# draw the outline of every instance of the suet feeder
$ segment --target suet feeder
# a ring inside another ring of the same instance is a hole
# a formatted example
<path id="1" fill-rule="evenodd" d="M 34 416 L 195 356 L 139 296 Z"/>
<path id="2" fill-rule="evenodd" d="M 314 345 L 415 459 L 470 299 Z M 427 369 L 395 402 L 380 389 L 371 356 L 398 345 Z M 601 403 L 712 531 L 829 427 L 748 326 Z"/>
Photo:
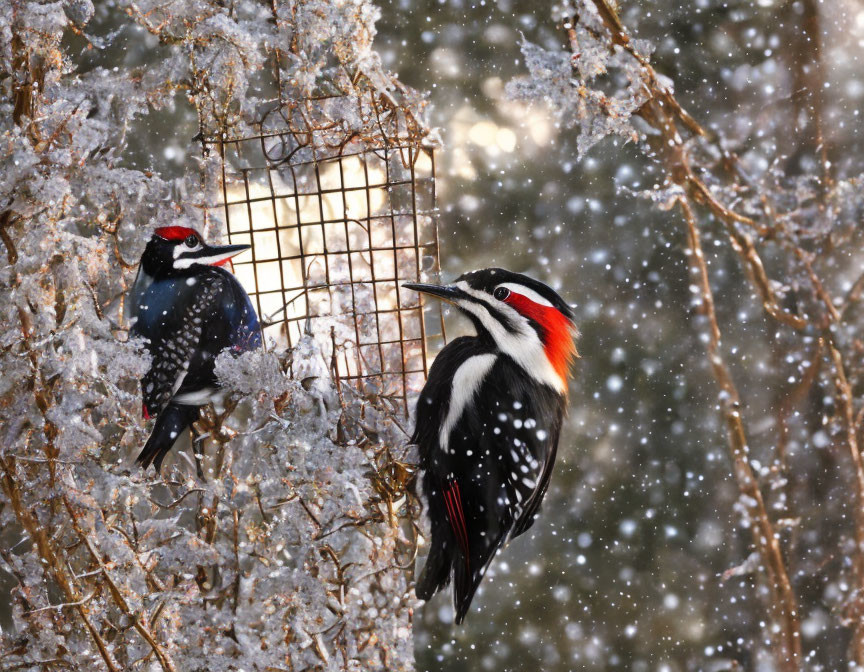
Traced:
<path id="1" fill-rule="evenodd" d="M 439 274 L 439 257 L 435 203 L 435 160 L 427 129 L 418 122 L 411 109 L 397 102 L 396 93 L 384 95 L 371 88 L 361 94 L 321 96 L 296 103 L 279 102 L 246 135 L 203 137 L 205 154 L 220 156 L 219 201 L 207 214 L 220 220 L 229 242 L 250 244 L 253 248 L 235 259 L 235 272 L 256 305 L 267 340 L 287 349 L 306 333 L 316 336 L 329 359 L 336 380 L 390 401 L 394 408 L 407 414 L 409 397 L 421 388 L 429 367 L 429 353 L 444 340 L 440 306 L 424 308 L 420 295 L 400 287 L 405 282 L 416 282 Z"/>

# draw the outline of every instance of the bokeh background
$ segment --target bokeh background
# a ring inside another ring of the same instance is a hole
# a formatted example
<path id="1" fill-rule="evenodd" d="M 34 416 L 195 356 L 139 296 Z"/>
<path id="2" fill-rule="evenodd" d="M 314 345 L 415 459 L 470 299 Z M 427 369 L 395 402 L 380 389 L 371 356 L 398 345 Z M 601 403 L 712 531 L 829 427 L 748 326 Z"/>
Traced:
<path id="1" fill-rule="evenodd" d="M 446 279 L 480 266 L 502 265 L 547 281 L 574 305 L 581 331 L 579 362 L 555 474 L 539 522 L 498 557 L 480 590 L 464 627 L 453 627 L 449 595 L 440 595 L 415 614 L 418 669 L 432 671 L 771 669 L 763 629 L 764 612 L 729 463 L 716 392 L 694 317 L 683 232 L 677 212 L 662 212 L 632 194 L 662 180 L 661 168 L 622 140 L 606 140 L 579 160 L 574 130 L 558 127 L 547 110 L 507 99 L 506 82 L 525 73 L 519 46 L 522 37 L 552 49 L 564 45 L 546 2 L 502 0 L 382 0 L 376 49 L 406 85 L 429 92 L 429 118 L 445 142 L 438 156 L 441 256 Z M 826 142 L 840 174 L 862 173 L 860 108 L 864 92 L 864 4 L 851 0 L 820 3 L 778 0 L 645 0 L 621 3 L 622 19 L 635 35 L 654 44 L 653 64 L 675 82 L 677 98 L 704 124 L 747 152 L 751 163 L 798 174 L 812 171 L 818 159 L 811 137 L 801 132 L 802 88 L 816 76 L 824 89 Z M 829 389 L 817 382 L 796 416 L 786 445 L 795 478 L 774 488 L 775 415 L 787 380 L 799 375 L 801 359 L 775 347 L 777 325 L 767 323 L 742 274 L 738 260 L 715 228 L 704 230 L 725 342 L 751 431 L 753 467 L 766 483 L 770 506 L 793 556 L 789 566 L 799 599 L 807 665 L 815 669 L 838 669 L 850 638 L 840 615 L 851 589 L 844 580 L 853 496 L 849 463 L 824 419 L 833 412 Z M 176 107 L 147 117 L 129 133 L 128 165 L 181 176 L 197 156 L 195 117 L 179 97 Z M 93 31 L 110 37 L 100 50 L 79 49 L 77 67 L 144 64 L 162 46 L 138 27 L 112 35 L 109 12 L 98 5 Z M 818 65 L 802 23 L 815 8 L 822 49 Z"/>
<path id="2" fill-rule="evenodd" d="M 405 82 L 430 92 L 431 119 L 446 143 L 440 157 L 441 255 L 447 278 L 472 268 L 498 264 L 542 278 L 573 303 L 582 333 L 579 362 L 556 471 L 538 523 L 500 555 L 479 592 L 464 628 L 451 626 L 450 595 L 441 595 L 419 612 L 416 638 L 419 670 L 676 670 L 773 669 L 765 652 L 764 609 L 752 572 L 748 531 L 744 529 L 715 387 L 696 325 L 680 213 L 660 211 L 633 194 L 662 181 L 662 169 L 630 145 L 609 138 L 578 160 L 575 130 L 559 127 L 543 106 L 529 107 L 506 98 L 505 83 L 526 73 L 519 47 L 522 36 L 551 50 L 567 46 L 546 2 L 384 1 L 377 48 Z M 861 173 L 864 4 L 857 2 L 808 3 L 776 0 L 619 2 L 623 22 L 634 35 L 655 45 L 654 66 L 674 81 L 677 98 L 698 120 L 743 153 L 750 165 L 796 175 L 818 172 L 818 148 L 801 117 L 812 100 L 806 87 L 816 81 L 824 93 L 823 112 L 827 148 L 841 176 Z M 717 224 L 704 229 L 726 352 L 742 394 L 756 471 L 767 486 L 769 506 L 793 554 L 790 572 L 800 601 L 805 662 L 814 669 L 842 669 L 850 633 L 841 625 L 842 604 L 850 589 L 842 577 L 854 491 L 847 457 L 824 422 L 832 412 L 831 389 L 817 384 L 794 419 L 788 446 L 795 476 L 790 484 L 775 480 L 776 412 L 791 383 L 800 379 L 800 357 L 776 346 L 776 324 L 767 322 Z"/>

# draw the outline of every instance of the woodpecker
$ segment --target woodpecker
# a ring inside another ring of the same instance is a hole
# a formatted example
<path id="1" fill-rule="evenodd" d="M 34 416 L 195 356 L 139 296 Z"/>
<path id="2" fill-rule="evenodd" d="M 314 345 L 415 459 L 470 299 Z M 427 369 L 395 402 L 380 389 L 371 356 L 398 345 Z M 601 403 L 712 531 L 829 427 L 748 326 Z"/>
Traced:
<path id="1" fill-rule="evenodd" d="M 221 397 L 214 370 L 215 359 L 224 349 L 241 352 L 261 347 L 262 342 L 259 321 L 248 295 L 231 272 L 222 267 L 234 256 L 248 249 L 249 245 L 208 246 L 195 229 L 179 226 L 166 226 L 155 230 L 142 255 L 137 276 L 127 301 L 127 315 L 131 335 L 143 337 L 152 358 L 151 366 L 141 381 L 144 419 L 157 418 L 153 431 L 136 461 L 146 469 L 152 463 L 159 472 L 163 460 L 179 435 L 197 419 L 200 407 Z"/>
<path id="2" fill-rule="evenodd" d="M 405 283 L 405 287 L 451 303 L 473 322 L 477 335 L 457 338 L 443 348 L 434 361 L 416 406 L 416 423 L 412 440 L 419 450 L 423 495 L 431 525 L 430 553 L 415 589 L 419 599 L 428 600 L 452 580 L 456 624 L 462 624 L 475 592 L 495 554 L 504 543 L 526 532 L 532 525 L 549 484 L 567 400 L 571 363 L 578 355 L 574 341 L 578 335 L 572 310 L 551 287 L 526 276 L 497 267 L 465 273 L 449 286 Z"/>

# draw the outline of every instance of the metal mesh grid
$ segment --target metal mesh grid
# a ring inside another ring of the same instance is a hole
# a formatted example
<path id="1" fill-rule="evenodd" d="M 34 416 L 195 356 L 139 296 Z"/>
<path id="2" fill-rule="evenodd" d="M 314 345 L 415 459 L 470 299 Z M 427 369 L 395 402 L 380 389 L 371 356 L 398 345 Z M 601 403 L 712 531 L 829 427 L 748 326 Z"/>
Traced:
<path id="1" fill-rule="evenodd" d="M 388 398 L 408 414 L 408 397 L 421 388 L 428 371 L 429 353 L 443 342 L 444 329 L 439 306 L 432 317 L 425 315 L 421 296 L 400 284 L 437 276 L 439 267 L 435 204 L 435 167 L 433 150 L 413 139 L 354 135 L 335 146 L 317 147 L 311 133 L 299 133 L 280 109 L 283 131 L 273 130 L 272 120 L 259 126 L 267 131 L 241 138 L 204 139 L 205 151 L 217 151 L 222 158 L 221 202 L 214 208 L 231 243 L 251 244 L 253 248 L 234 259 L 235 272 L 255 304 L 267 338 L 279 347 L 292 347 L 304 333 L 314 334 L 328 351 L 337 381 L 355 384 L 362 392 Z"/>

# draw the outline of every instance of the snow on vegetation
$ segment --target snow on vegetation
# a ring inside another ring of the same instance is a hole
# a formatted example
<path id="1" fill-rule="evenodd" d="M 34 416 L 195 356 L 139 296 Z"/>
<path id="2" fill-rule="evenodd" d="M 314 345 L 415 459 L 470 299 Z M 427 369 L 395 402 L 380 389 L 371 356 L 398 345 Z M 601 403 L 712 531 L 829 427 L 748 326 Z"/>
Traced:
<path id="1" fill-rule="evenodd" d="M 739 494 L 730 507 L 753 552 L 722 576 L 752 575 L 755 619 L 751 634 L 737 639 L 734 651 L 708 646 L 704 657 L 760 669 L 797 670 L 827 660 L 832 668 L 864 666 L 864 623 L 859 606 L 864 583 L 864 472 L 860 449 L 862 427 L 861 290 L 864 285 L 861 216 L 864 199 L 861 162 L 844 152 L 857 135 L 846 128 L 858 114 L 833 95 L 831 81 L 847 72 L 850 61 L 843 45 L 854 45 L 854 36 L 843 31 L 846 9 L 807 1 L 788 3 L 797 14 L 784 16 L 780 28 L 794 36 L 793 50 L 781 67 L 774 55 L 776 36 L 767 39 L 743 20 L 759 11 L 740 2 L 731 16 L 742 23 L 740 41 L 764 58 L 760 66 L 746 64 L 724 73 L 731 89 L 748 89 L 784 102 L 765 115 L 751 101 L 735 106 L 724 119 L 711 117 L 711 105 L 693 104 L 702 114 L 691 114 L 670 81 L 651 61 L 653 49 L 633 36 L 625 17 L 643 14 L 607 0 L 569 0 L 555 6 L 553 18 L 567 42 L 564 49 L 521 43 L 526 73 L 512 80 L 507 89 L 510 96 L 545 105 L 561 126 L 577 131 L 576 153 L 588 164 L 585 153 L 611 135 L 625 138 L 611 153 L 642 154 L 650 187 L 617 170 L 618 192 L 647 198 L 678 228 L 689 277 L 685 287 L 704 362 L 691 358 L 688 365 L 710 375 L 716 406 L 725 424 L 729 475 Z M 834 641 L 817 650 L 801 644 L 826 609 L 836 613 Z M 690 28 L 705 29 L 699 11 L 671 6 L 656 13 L 682 21 Z M 833 464 L 814 462 L 811 451 L 827 450 L 856 477 L 838 480 Z M 830 587 L 814 603 L 803 575 Z M 757 339 L 744 335 L 739 326 L 760 319 L 765 319 Z M 618 394 L 627 382 L 615 374 L 605 379 L 608 393 Z M 719 30 L 710 39 L 721 40 L 726 57 L 733 57 L 731 40 Z M 692 64 L 672 58 L 679 72 L 693 81 Z M 706 489 L 690 476 L 682 497 Z M 663 598 L 664 609 L 677 610 L 680 599 L 668 592 Z M 624 521 L 620 523 L 618 544 L 637 530 Z M 623 278 L 636 271 L 623 258 L 618 265 Z M 665 45 L 667 60 L 681 51 L 672 40 Z M 678 528 L 666 526 L 668 543 L 680 536 Z M 837 512 L 837 499 L 849 502 L 849 513 Z M 634 626 L 623 630 L 627 638 L 639 634 Z M 825 559 L 817 570 L 811 552 Z M 823 42 L 825 35 L 837 36 L 837 44 Z M 816 617 L 801 613 L 807 603 Z M 813 548 L 813 539 L 822 539 L 826 545 Z M 833 494 L 823 499 L 827 481 Z M 695 630 L 682 637 L 702 638 Z"/>
<path id="2" fill-rule="evenodd" d="M 155 116 L 188 110 L 202 131 L 246 132 L 266 99 L 264 72 L 272 44 L 299 45 L 281 65 L 284 97 L 310 95 L 322 81 L 335 79 L 350 94 L 350 74 L 361 70 L 381 91 L 395 86 L 372 49 L 378 10 L 368 2 L 187 2 L 0 2 L 0 135 L 0 278 L 2 329 L 0 336 L 0 565 L 5 576 L 0 610 L 2 667 L 13 669 L 148 670 L 413 670 L 409 576 L 414 538 L 405 491 L 404 434 L 380 400 L 338 393 L 315 341 L 307 338 L 289 352 L 258 352 L 219 360 L 218 372 L 237 410 L 228 420 L 206 412 L 197 426 L 200 442 L 175 448 L 160 478 L 131 464 L 146 437 L 138 381 L 149 365 L 139 343 L 128 341 L 119 315 L 139 257 L 154 225 L 179 224 L 201 228 L 203 206 L 211 206 L 212 193 L 202 189 L 219 171 L 215 158 L 190 162 L 180 177 L 137 168 L 127 156 L 136 133 Z M 142 67 L 119 46 L 128 38 L 145 42 L 155 55 Z M 202 453 L 205 479 L 196 477 L 192 451 Z"/>

